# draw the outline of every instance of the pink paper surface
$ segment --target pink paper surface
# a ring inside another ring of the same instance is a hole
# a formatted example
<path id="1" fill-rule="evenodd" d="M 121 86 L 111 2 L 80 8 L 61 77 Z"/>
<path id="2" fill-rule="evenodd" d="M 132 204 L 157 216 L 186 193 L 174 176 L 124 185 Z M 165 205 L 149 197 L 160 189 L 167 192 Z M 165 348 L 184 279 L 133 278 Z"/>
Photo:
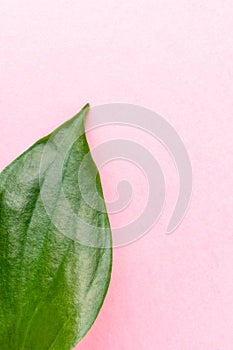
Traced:
<path id="1" fill-rule="evenodd" d="M 167 184 L 167 196 L 164 211 L 159 221 L 147 235 L 133 244 L 114 250 L 114 261 L 111 285 L 104 305 L 92 329 L 77 347 L 78 350 L 197 350 L 233 350 L 233 237 L 232 233 L 233 181 L 233 125 L 232 121 L 233 107 L 233 2 L 213 0 L 197 1 L 148 0 L 50 1 L 1 0 L 0 12 L 0 113 L 1 117 L 0 168 L 4 167 L 39 138 L 45 135 L 74 114 L 88 101 L 92 106 L 105 103 L 120 102 L 142 105 L 162 115 L 176 130 L 183 140 L 189 153 L 193 169 L 193 194 L 188 213 L 179 228 L 170 236 L 164 234 L 179 191 L 176 171 L 172 161 L 163 146 L 140 131 L 114 127 L 89 133 L 88 138 L 91 147 L 112 138 L 121 137 L 136 140 L 150 150 L 162 166 Z M 127 211 L 110 217 L 113 226 L 121 225 L 137 216 L 143 208 L 146 190 L 143 176 L 130 164 L 120 161 L 105 166 L 101 171 L 105 196 L 109 200 L 114 200 L 117 182 L 127 175 L 135 191 L 135 200 Z"/>

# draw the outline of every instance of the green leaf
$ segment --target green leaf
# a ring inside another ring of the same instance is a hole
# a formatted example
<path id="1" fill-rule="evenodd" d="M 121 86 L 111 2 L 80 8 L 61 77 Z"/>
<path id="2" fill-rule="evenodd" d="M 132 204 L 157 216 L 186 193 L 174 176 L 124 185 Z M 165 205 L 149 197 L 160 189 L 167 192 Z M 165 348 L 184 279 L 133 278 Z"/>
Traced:
<path id="1" fill-rule="evenodd" d="M 85 134 L 84 122 L 90 105 L 86 105 L 76 116 L 58 128 L 53 133 L 37 142 L 4 170 L 0 175 L 0 350 L 65 350 L 72 349 L 88 331 L 96 318 L 104 300 L 109 285 L 112 265 L 111 232 L 102 192 L 99 174 L 91 157 Z"/>

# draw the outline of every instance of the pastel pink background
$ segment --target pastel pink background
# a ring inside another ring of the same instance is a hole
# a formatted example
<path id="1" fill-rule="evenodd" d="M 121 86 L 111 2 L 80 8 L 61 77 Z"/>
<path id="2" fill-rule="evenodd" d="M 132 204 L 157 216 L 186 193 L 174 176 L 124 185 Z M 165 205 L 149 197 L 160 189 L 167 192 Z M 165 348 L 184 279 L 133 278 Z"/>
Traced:
<path id="1" fill-rule="evenodd" d="M 153 152 L 162 166 L 167 183 L 167 198 L 164 212 L 156 226 L 145 237 L 126 247 L 115 249 L 112 281 L 104 306 L 92 329 L 78 346 L 77 350 L 193 350 L 233 350 L 233 234 L 232 229 L 233 189 L 233 116 L 233 2 L 229 0 L 128 0 L 31 1 L 1 0 L 0 12 L 0 112 L 1 120 L 0 165 L 1 169 L 39 138 L 73 115 L 87 102 L 96 105 L 113 102 L 122 102 L 142 105 L 157 112 L 173 125 L 184 141 L 192 162 L 194 181 L 192 201 L 188 212 L 182 224 L 172 235 L 166 236 L 164 232 L 176 200 L 178 182 L 174 166 L 166 150 L 157 142 L 134 131 L 110 127 L 108 132 L 101 131 L 87 135 L 92 147 L 116 135 L 139 140 Z M 145 184 L 138 173 L 131 165 L 113 162 L 112 166 L 105 167 L 101 171 L 105 196 L 111 201 L 121 173 L 128 175 L 135 188 L 135 197 L 142 195 Z M 132 205 L 127 215 L 123 213 L 111 218 L 112 225 L 122 225 L 128 217 L 133 218 L 144 203 Z"/>

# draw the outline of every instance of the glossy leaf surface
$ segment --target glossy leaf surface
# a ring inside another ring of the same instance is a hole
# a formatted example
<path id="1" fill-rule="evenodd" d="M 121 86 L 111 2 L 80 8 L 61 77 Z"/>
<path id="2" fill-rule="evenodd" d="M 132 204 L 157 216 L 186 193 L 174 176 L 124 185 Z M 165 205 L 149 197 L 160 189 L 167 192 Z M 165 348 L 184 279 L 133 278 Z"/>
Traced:
<path id="1" fill-rule="evenodd" d="M 85 133 L 84 124 L 89 105 L 86 105 L 76 116 L 61 126 L 50 135 L 40 140 L 5 169 L 0 175 L 0 350 L 68 350 L 73 348 L 86 333 L 93 323 L 101 307 L 109 285 L 112 261 L 111 234 L 108 217 L 106 212 L 100 180 L 96 167 L 90 155 Z M 78 173 L 84 158 L 88 160 L 82 172 L 85 178 L 82 192 Z M 85 195 L 92 199 L 92 204 L 85 200 Z"/>

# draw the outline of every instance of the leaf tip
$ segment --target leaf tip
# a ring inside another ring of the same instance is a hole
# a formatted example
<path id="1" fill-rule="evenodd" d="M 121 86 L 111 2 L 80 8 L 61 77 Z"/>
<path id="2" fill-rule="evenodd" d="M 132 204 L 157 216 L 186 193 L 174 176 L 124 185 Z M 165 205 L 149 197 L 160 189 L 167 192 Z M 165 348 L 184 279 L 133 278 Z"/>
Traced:
<path id="1" fill-rule="evenodd" d="M 90 106 L 89 102 L 88 104 L 87 102 L 84 107 L 82 109 L 83 111 L 88 110 L 89 110 Z"/>
<path id="2" fill-rule="evenodd" d="M 68 119 L 68 123 L 75 121 L 79 119 L 82 119 L 84 123 L 85 120 L 90 107 L 90 105 L 88 102 L 74 117 L 69 120 Z"/>

